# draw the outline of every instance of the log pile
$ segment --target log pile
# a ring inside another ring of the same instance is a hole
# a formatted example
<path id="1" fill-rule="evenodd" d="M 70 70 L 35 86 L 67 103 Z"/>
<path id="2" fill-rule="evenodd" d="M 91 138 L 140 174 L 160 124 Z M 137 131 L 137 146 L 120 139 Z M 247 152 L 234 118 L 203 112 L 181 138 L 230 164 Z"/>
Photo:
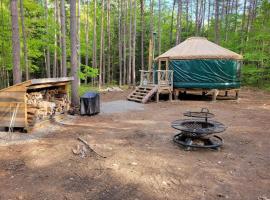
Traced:
<path id="1" fill-rule="evenodd" d="M 37 120 L 42 120 L 50 117 L 56 114 L 64 113 L 70 109 L 70 102 L 68 98 L 67 94 L 59 92 L 60 91 L 55 89 L 53 90 L 44 90 L 40 92 L 34 92 L 28 93 L 26 94 L 27 110 L 27 115 L 28 123 L 33 125 Z"/>

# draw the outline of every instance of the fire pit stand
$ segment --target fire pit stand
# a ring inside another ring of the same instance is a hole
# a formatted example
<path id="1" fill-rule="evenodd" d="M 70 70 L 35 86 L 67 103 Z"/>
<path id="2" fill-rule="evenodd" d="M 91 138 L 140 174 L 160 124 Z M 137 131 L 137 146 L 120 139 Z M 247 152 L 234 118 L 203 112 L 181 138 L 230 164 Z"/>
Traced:
<path id="1" fill-rule="evenodd" d="M 222 123 L 213 120 L 209 120 L 209 118 L 213 118 L 214 114 L 210 113 L 208 109 L 204 108 L 199 112 L 188 112 L 184 113 L 184 116 L 193 118 L 189 119 L 177 120 L 171 123 L 171 127 L 181 132 L 179 132 L 174 136 L 173 141 L 179 145 L 183 146 L 186 150 L 190 150 L 193 148 L 208 148 L 217 150 L 221 145 L 222 147 L 223 142 L 222 138 L 213 134 L 224 132 L 226 128 Z"/>

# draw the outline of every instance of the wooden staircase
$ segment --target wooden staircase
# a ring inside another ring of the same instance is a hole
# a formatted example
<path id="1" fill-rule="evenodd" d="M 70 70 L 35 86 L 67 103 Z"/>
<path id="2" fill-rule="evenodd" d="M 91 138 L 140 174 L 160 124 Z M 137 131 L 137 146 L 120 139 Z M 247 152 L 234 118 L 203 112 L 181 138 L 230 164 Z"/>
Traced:
<path id="1" fill-rule="evenodd" d="M 151 98 L 158 90 L 158 86 L 156 85 L 152 86 L 148 86 L 144 87 L 145 86 L 140 86 L 136 87 L 136 89 L 129 95 L 127 99 L 131 101 L 133 101 L 141 103 L 147 103 Z"/>

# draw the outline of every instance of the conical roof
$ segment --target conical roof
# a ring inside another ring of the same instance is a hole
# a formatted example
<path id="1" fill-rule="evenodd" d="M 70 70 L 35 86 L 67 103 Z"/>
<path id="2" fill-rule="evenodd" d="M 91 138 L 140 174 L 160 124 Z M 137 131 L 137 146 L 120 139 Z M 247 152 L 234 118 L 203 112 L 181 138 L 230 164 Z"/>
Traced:
<path id="1" fill-rule="evenodd" d="M 156 59 L 163 58 L 168 58 L 172 60 L 181 59 L 232 59 L 239 60 L 243 59 L 242 55 L 240 55 L 234 52 L 224 48 L 202 37 L 190 37 L 183 42 L 157 57 Z"/>

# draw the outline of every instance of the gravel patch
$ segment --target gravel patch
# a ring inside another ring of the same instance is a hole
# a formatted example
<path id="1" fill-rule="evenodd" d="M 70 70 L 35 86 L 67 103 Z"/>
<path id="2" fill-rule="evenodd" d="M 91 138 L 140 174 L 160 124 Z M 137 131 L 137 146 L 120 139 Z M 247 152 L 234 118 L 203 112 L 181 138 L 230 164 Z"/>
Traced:
<path id="1" fill-rule="evenodd" d="M 101 104 L 101 113 L 104 114 L 120 113 L 132 111 L 143 111 L 144 109 L 144 105 L 139 103 L 123 100 L 119 100 L 115 101 L 107 102 Z"/>

